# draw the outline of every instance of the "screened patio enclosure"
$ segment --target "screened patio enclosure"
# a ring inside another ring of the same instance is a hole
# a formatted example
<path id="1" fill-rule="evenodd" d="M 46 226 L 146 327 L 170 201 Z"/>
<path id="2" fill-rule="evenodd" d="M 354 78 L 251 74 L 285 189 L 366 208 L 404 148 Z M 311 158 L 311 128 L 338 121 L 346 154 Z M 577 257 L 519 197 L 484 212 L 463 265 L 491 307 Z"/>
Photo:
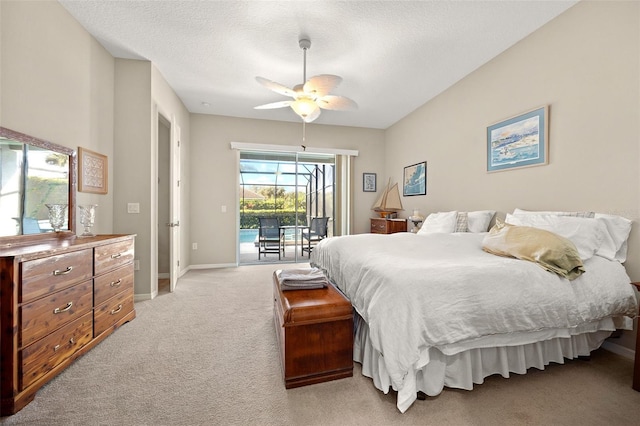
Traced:
<path id="1" fill-rule="evenodd" d="M 239 241 L 239 264 L 245 264 L 271 262 L 295 262 L 308 260 L 309 253 L 302 254 L 303 234 L 306 235 L 313 218 L 328 218 L 327 237 L 334 234 L 333 226 L 334 208 L 335 156 L 327 154 L 241 151 L 239 169 L 239 216 L 240 220 Z M 259 218 L 277 218 L 281 234 L 283 238 L 281 255 L 276 251 L 259 256 Z"/>

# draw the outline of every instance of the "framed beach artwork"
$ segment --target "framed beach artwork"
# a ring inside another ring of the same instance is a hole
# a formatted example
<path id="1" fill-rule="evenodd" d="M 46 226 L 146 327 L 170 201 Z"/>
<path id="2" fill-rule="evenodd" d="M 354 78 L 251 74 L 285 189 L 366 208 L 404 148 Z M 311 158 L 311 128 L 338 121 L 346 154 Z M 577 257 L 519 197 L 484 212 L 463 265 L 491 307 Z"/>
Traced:
<path id="1" fill-rule="evenodd" d="M 487 171 L 490 172 L 548 164 L 548 106 L 541 107 L 502 121 L 487 127 Z"/>
<path id="2" fill-rule="evenodd" d="M 426 195 L 426 181 L 427 163 L 425 161 L 404 168 L 403 181 L 403 196 Z"/>
<path id="3" fill-rule="evenodd" d="M 376 173 L 363 173 L 363 191 L 366 192 L 376 192 Z"/>

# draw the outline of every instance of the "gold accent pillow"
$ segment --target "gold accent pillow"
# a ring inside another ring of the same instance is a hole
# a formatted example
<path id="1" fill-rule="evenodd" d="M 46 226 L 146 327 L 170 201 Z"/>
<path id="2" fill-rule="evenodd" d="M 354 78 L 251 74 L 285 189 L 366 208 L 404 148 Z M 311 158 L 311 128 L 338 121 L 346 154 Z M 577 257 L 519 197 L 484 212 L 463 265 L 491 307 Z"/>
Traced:
<path id="1" fill-rule="evenodd" d="M 585 271 L 581 258 L 574 244 L 569 240 L 554 233 L 542 229 L 525 226 L 515 226 L 498 221 L 484 238 L 482 248 L 486 252 L 501 256 L 510 257 L 533 262 L 547 270 L 570 280 L 577 278 Z"/>

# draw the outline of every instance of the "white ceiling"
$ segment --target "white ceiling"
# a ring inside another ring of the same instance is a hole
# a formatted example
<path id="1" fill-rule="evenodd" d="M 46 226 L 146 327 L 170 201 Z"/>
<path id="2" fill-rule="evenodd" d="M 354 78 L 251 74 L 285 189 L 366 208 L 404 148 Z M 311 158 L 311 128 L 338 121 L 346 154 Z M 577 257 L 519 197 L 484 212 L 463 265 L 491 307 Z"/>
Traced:
<path id="1" fill-rule="evenodd" d="M 244 1 L 146 0 L 112 1 L 60 0 L 61 4 L 115 57 L 148 60 L 153 62 L 190 112 L 283 121 L 301 121 L 291 109 L 255 110 L 254 106 L 288 99 L 261 86 L 254 77 L 261 76 L 290 87 L 303 82 L 303 52 L 297 44 L 301 35 L 310 38 L 312 44 L 307 54 L 307 78 L 317 74 L 335 74 L 343 77 L 343 83 L 331 93 L 352 98 L 360 105 L 357 111 L 324 111 L 314 123 L 385 129 L 411 112 L 576 3 L 576 0 L 412 1 Z"/>

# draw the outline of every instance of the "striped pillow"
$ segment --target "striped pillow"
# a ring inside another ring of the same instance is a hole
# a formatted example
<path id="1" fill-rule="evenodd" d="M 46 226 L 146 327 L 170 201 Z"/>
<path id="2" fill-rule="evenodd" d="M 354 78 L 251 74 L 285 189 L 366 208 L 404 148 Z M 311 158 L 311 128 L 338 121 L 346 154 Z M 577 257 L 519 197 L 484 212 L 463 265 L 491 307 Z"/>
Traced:
<path id="1" fill-rule="evenodd" d="M 454 232 L 468 232 L 468 213 L 466 212 L 457 212 L 456 224 Z"/>

